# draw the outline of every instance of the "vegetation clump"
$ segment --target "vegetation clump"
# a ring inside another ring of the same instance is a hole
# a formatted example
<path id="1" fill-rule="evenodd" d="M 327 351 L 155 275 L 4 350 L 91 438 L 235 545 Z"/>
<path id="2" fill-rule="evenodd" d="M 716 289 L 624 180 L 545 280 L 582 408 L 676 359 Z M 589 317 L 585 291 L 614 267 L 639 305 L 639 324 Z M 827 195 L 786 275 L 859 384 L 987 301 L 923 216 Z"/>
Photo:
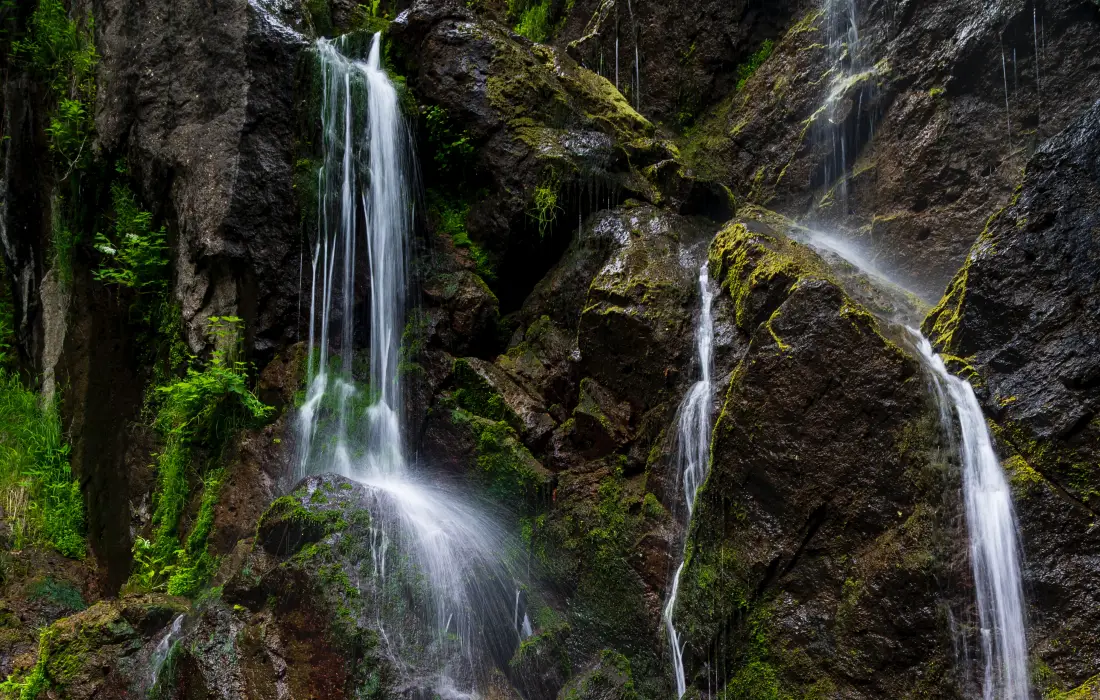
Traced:
<path id="1" fill-rule="evenodd" d="M 738 66 L 736 72 L 737 79 L 736 90 L 739 92 L 743 90 L 747 82 L 755 73 L 759 68 L 771 55 L 774 49 L 774 42 L 770 39 L 764 41 L 760 48 L 750 56 L 746 62 Z"/>
<path id="2" fill-rule="evenodd" d="M 62 0 L 40 0 L 30 19 L 27 36 L 11 45 L 13 56 L 20 59 L 48 84 L 54 104 L 47 131 L 51 150 L 58 155 L 69 172 L 87 166 L 92 158 L 91 142 L 94 137 L 94 116 L 92 112 L 96 94 L 95 69 L 99 59 L 94 42 L 94 20 L 89 14 L 81 24 L 70 18 Z"/>
<path id="3" fill-rule="evenodd" d="M 0 370 L 0 488 L 4 502 L 4 515 L 11 529 L 11 547 L 17 549 L 40 543 L 49 546 L 68 557 L 79 558 L 85 555 L 84 521 L 84 505 L 78 482 L 72 475 L 69 460 L 70 447 L 64 440 L 57 406 L 53 400 L 45 402 L 36 392 L 26 389 L 16 375 Z"/>
<path id="4" fill-rule="evenodd" d="M 117 182 L 110 187 L 114 214 L 112 235 L 97 233 L 95 237 L 95 248 L 104 256 L 93 276 L 97 281 L 146 292 L 159 293 L 167 287 L 169 265 L 166 227 L 153 227 L 151 213 L 140 208 L 132 191 L 127 185 Z"/>
<path id="5" fill-rule="evenodd" d="M 211 333 L 216 349 L 209 364 L 203 369 L 189 368 L 184 378 L 157 388 L 155 394 L 159 408 L 153 425 L 165 439 L 165 445 L 157 460 L 158 479 L 154 503 L 152 540 L 138 537 L 134 545 L 135 570 L 131 578 L 131 587 L 144 590 L 167 590 L 172 594 L 191 595 L 197 592 L 213 572 L 214 561 L 205 549 L 213 527 L 213 510 L 223 475 L 217 470 L 205 473 L 202 503 L 185 545 L 181 544 L 180 528 L 189 493 L 189 473 L 204 454 L 218 455 L 231 436 L 242 428 L 263 423 L 275 409 L 262 403 L 248 388 L 248 365 L 236 359 L 240 343 L 241 320 L 235 317 L 210 317 Z"/>

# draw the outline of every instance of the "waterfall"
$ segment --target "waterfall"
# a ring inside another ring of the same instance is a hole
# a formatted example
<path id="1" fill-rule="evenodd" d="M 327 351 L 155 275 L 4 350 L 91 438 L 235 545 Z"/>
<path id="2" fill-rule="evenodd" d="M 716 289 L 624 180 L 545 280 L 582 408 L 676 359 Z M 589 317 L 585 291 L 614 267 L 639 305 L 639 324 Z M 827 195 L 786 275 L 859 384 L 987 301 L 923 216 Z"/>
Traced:
<path id="1" fill-rule="evenodd" d="M 697 492 L 705 477 L 708 465 L 712 417 L 712 381 L 714 332 L 712 310 L 714 294 L 710 284 L 707 263 L 700 268 L 699 284 L 702 303 L 698 325 L 696 329 L 697 356 L 700 367 L 700 377 L 689 390 L 678 411 L 677 461 L 682 477 L 683 492 L 688 515 L 686 526 L 689 525 Z M 683 664 L 683 647 L 674 624 L 674 614 L 680 578 L 684 565 L 683 551 L 681 561 L 674 576 L 672 588 L 663 615 L 671 649 L 677 698 L 682 697 L 687 690 Z"/>
<path id="2" fill-rule="evenodd" d="M 433 695 L 473 698 L 487 674 L 485 646 L 506 650 L 517 643 L 511 594 L 516 581 L 503 558 L 509 550 L 502 528 L 455 490 L 432 483 L 406 457 L 403 432 L 403 390 L 399 361 L 407 310 L 409 242 L 413 232 L 417 182 L 412 139 L 401 112 L 398 95 L 381 64 L 381 37 L 375 34 L 366 62 L 347 57 L 345 40 L 319 40 L 316 45 L 322 87 L 321 122 L 321 165 L 318 171 L 318 229 L 312 257 L 306 395 L 297 415 L 297 477 L 331 471 L 364 484 L 372 521 L 370 541 L 363 543 L 374 574 L 360 589 L 377 614 L 376 625 L 389 657 L 404 675 Z M 365 257 L 369 278 L 369 371 L 355 351 L 357 336 L 356 264 Z"/>
<path id="3" fill-rule="evenodd" d="M 970 384 L 948 372 L 941 356 L 934 353 L 928 340 L 910 328 L 924 363 L 933 375 L 935 394 L 945 430 L 952 435 L 955 429 L 954 416 L 958 420 L 965 506 L 984 660 L 983 700 L 1028 700 L 1029 686 L 1024 602 L 1020 566 L 1021 555 L 1010 488 L 996 453 L 978 401 Z"/>
<path id="4" fill-rule="evenodd" d="M 860 113 L 865 102 L 872 103 L 866 83 L 868 68 L 863 56 L 858 26 L 855 0 L 824 0 L 823 17 L 826 39 L 827 73 L 830 77 L 823 103 L 813 117 L 815 124 L 813 134 L 816 149 L 826 153 L 823 184 L 827 187 L 835 181 L 838 201 L 845 205 L 842 214 L 847 212 L 848 185 L 846 176 L 849 166 L 849 153 L 858 154 L 859 143 Z M 854 109 L 854 143 L 848 143 L 852 138 L 845 123 Z M 848 93 L 854 85 L 859 85 L 858 99 L 854 108 Z"/>

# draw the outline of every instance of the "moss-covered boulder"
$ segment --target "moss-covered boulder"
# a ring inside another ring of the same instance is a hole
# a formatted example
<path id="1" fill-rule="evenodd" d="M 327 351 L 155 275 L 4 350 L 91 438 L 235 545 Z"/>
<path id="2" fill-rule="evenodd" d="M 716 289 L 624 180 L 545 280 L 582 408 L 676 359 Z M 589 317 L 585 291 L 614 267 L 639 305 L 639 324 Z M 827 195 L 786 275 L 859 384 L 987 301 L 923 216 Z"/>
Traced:
<path id="1" fill-rule="evenodd" d="M 160 595 L 142 595 L 101 602 L 41 629 L 36 657 L 23 669 L 16 669 L 5 686 L 19 697 L 62 697 L 77 700 L 96 698 L 124 698 L 139 695 L 149 689 L 149 678 L 159 671 L 163 657 L 157 655 L 156 647 L 167 633 L 173 620 L 188 612 L 189 606 L 186 600 Z"/>
<path id="2" fill-rule="evenodd" d="M 666 400 L 679 401 L 678 391 L 684 380 L 682 369 L 690 363 L 694 351 L 692 318 L 698 295 L 698 278 L 702 255 L 690 251 L 701 251 L 711 229 L 649 206 L 625 207 L 621 213 L 624 238 L 592 279 L 578 327 L 578 346 L 581 356 L 581 371 L 620 399 L 628 401 L 639 415 Z"/>
<path id="3" fill-rule="evenodd" d="M 939 451 L 939 428 L 915 359 L 880 333 L 879 323 L 841 288 L 812 251 L 752 222 L 734 222 L 722 231 L 711 246 L 711 273 L 735 304 L 737 325 L 749 344 L 728 384 L 713 433 L 711 471 L 697 498 L 674 618 L 684 642 L 688 684 L 706 688 L 708 668 L 725 667 L 724 693 L 731 697 L 909 697 L 915 688 L 939 698 L 956 694 L 951 633 L 938 605 L 951 606 L 951 562 L 958 550 L 951 537 L 955 508 L 942 497 L 950 476 Z"/>

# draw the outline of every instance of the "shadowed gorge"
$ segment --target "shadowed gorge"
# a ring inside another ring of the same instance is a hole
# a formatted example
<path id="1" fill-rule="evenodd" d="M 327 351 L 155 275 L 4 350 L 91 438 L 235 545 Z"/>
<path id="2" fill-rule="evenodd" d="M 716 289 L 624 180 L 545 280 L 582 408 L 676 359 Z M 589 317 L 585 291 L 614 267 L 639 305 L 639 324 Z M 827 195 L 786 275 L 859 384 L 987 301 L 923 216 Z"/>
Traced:
<path id="1" fill-rule="evenodd" d="M 302 700 L 1086 700 L 1100 697 L 1100 64 L 1100 6 L 1094 0 L 881 2 L 860 0 L 650 2 L 646 0 L 0 0 L 0 700 Z"/>

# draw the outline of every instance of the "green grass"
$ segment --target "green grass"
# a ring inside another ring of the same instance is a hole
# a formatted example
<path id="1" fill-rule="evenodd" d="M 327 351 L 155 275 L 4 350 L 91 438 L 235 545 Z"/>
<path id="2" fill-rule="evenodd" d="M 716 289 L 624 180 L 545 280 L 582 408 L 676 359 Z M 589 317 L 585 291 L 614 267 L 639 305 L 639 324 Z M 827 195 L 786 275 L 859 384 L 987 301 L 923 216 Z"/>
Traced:
<path id="1" fill-rule="evenodd" d="M 12 546 L 17 549 L 40 544 L 52 547 L 65 556 L 79 558 L 84 556 L 86 549 L 84 533 L 84 505 L 79 485 L 71 473 L 69 461 L 69 448 L 64 439 L 56 405 L 52 403 L 43 405 L 38 394 L 25 388 L 16 375 L 0 370 L 0 496 L 12 534 Z"/>

